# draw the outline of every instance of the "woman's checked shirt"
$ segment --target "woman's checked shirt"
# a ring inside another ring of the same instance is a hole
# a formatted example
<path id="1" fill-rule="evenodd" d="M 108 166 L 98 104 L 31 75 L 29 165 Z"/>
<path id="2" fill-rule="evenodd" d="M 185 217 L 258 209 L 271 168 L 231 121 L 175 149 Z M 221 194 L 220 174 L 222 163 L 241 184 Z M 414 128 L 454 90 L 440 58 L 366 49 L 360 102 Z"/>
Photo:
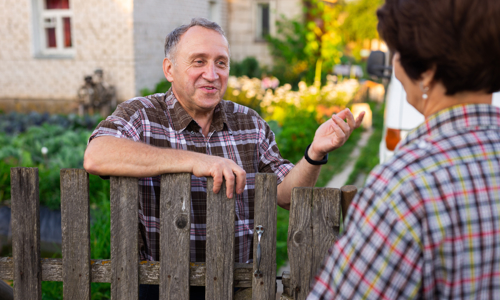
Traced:
<path id="1" fill-rule="evenodd" d="M 111 136 L 133 140 L 159 147 L 187 150 L 231 159 L 246 171 L 247 181 L 243 194 L 235 196 L 235 262 L 250 262 L 253 256 L 254 185 L 256 173 L 276 173 L 279 184 L 293 167 L 291 163 L 281 157 L 273 133 L 266 122 L 253 110 L 229 101 L 221 101 L 215 109 L 212 123 L 207 138 L 202 135 L 200 127 L 182 107 L 172 92 L 135 98 L 120 104 L 114 113 L 98 125 L 89 140 L 102 136 Z M 141 259 L 159 260 L 159 233 L 160 223 L 159 214 L 160 176 L 139 179 L 139 227 L 142 243 L 140 251 Z M 191 206 L 191 243 L 190 252 L 191 261 L 204 262 L 206 245 L 206 178 L 200 178 L 193 175 L 191 187 L 192 202 Z"/>
<path id="2" fill-rule="evenodd" d="M 327 299 L 500 299 L 500 109 L 490 105 L 460 105 L 438 112 L 409 134 L 399 147 L 392 159 L 372 171 L 364 188 L 354 200 L 348 211 L 346 232 L 332 247 L 317 276 L 308 300 Z"/>

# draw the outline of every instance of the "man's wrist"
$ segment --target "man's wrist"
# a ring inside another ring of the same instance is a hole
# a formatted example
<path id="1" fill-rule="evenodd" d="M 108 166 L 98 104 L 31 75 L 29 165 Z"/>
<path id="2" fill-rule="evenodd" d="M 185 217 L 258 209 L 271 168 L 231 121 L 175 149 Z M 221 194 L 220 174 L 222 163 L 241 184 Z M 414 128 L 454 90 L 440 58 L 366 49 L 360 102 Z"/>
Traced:
<path id="1" fill-rule="evenodd" d="M 328 153 L 322 157 L 323 156 L 317 155 L 309 155 L 311 147 L 312 144 L 311 144 L 307 146 L 304 156 L 306 160 L 309 164 L 316 165 L 322 165 L 327 163 L 328 159 Z"/>

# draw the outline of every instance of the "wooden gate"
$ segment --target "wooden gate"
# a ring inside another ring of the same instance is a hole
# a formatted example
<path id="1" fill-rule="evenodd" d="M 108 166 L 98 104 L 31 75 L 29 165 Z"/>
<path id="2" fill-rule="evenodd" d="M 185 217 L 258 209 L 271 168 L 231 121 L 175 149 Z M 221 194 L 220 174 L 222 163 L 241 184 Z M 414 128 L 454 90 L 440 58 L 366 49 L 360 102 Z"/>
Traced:
<path id="1" fill-rule="evenodd" d="M 11 176 L 13 257 L 0 258 L 0 279 L 15 281 L 14 299 L 41 299 L 41 281 L 63 281 L 63 299 L 91 299 L 90 282 L 110 282 L 112 299 L 138 299 L 139 284 L 160 284 L 160 299 L 189 300 L 189 286 L 206 286 L 206 300 L 233 299 L 234 287 L 252 287 L 252 299 L 276 299 L 276 244 L 277 180 L 275 174 L 257 174 L 255 180 L 254 255 L 252 264 L 234 263 L 234 217 L 235 209 L 235 201 L 226 197 L 225 182 L 217 195 L 212 192 L 213 178 L 207 177 L 207 204 L 206 263 L 193 263 L 189 261 L 190 246 L 191 174 L 162 174 L 161 183 L 160 208 L 160 262 L 139 261 L 137 220 L 138 216 L 138 178 L 111 177 L 111 260 L 92 260 L 90 256 L 89 176 L 84 169 L 61 169 L 62 259 L 40 258 L 39 184 L 38 168 L 11 168 Z M 341 206 L 344 213 L 356 191 L 352 186 L 345 186 L 342 190 L 323 188 L 295 188 L 292 194 L 288 240 L 288 249 L 291 272 L 282 275 L 285 289 L 282 299 L 305 299 L 309 290 L 309 284 L 327 251 L 339 234 Z"/>

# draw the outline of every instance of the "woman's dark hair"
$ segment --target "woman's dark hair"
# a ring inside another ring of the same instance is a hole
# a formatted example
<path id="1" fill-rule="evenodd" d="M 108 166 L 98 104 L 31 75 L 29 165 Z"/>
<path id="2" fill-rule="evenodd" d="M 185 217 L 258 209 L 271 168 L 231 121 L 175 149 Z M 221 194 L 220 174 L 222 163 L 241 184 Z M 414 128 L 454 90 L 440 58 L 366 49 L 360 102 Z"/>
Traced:
<path id="1" fill-rule="evenodd" d="M 435 66 L 436 70 L 434 79 L 441 82 L 445 86 L 447 95 L 453 95 L 462 91 L 483 91 L 490 93 L 500 90 L 500 0 L 386 0 L 385 4 L 376 12 L 379 20 L 378 31 L 391 50 L 399 52 L 401 65 L 411 79 L 418 80 L 423 72 Z"/>

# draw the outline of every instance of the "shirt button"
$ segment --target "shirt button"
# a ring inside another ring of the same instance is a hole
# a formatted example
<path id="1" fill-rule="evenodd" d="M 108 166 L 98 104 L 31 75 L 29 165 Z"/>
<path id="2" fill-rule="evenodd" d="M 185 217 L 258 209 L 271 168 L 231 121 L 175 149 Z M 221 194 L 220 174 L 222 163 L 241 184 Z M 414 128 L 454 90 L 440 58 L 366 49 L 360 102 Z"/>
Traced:
<path id="1" fill-rule="evenodd" d="M 194 135 L 196 133 L 193 131 L 191 131 L 191 135 Z"/>

